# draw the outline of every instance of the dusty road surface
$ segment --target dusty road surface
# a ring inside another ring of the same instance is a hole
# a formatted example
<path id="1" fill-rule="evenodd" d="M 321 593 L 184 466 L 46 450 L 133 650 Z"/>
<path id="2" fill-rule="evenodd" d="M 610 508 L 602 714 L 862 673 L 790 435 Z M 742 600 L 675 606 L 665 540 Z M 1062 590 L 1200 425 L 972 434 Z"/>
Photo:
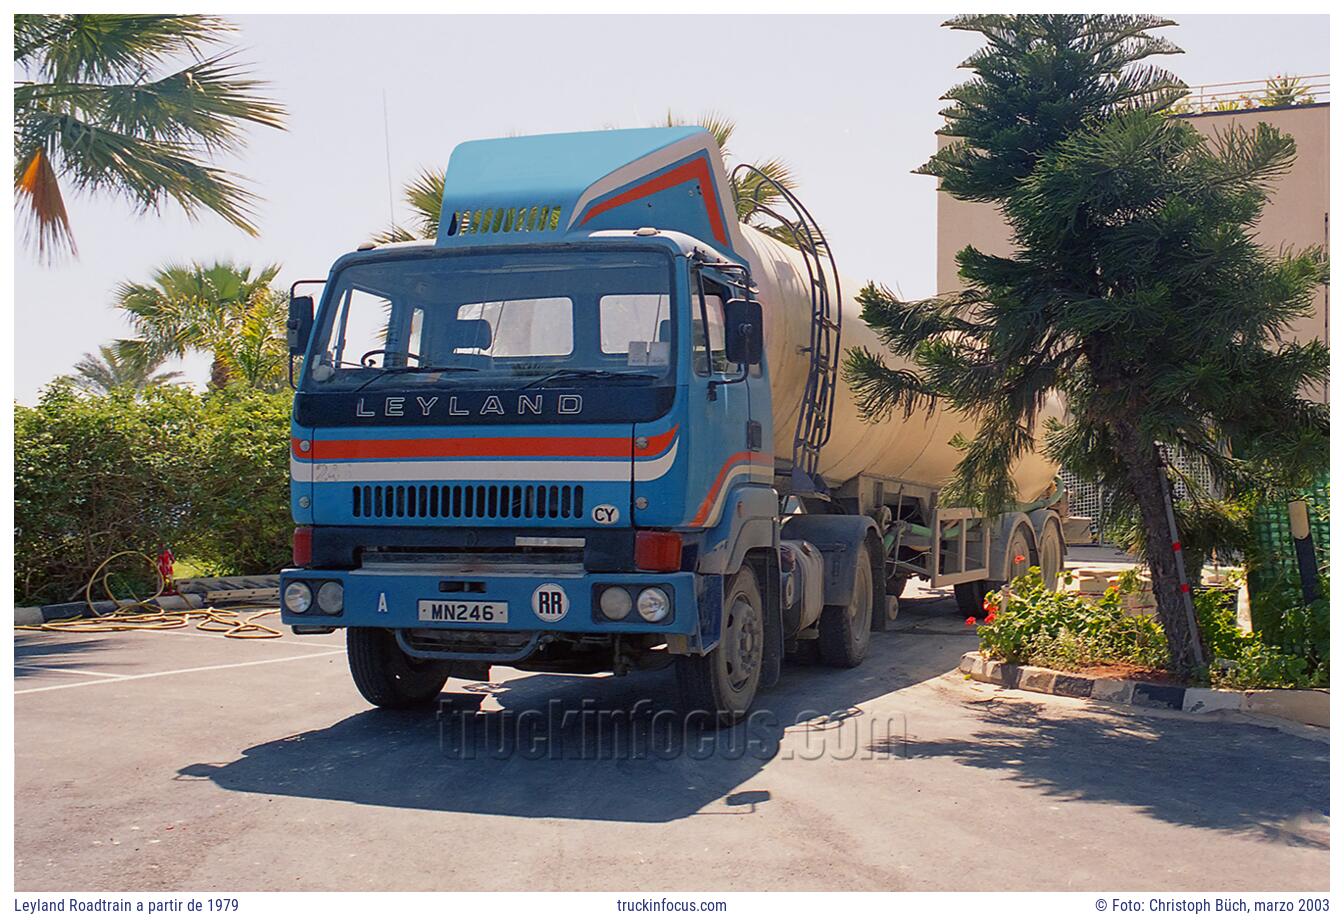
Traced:
<path id="1" fill-rule="evenodd" d="M 687 733 L 655 705 L 674 691 L 670 671 L 622 679 L 528 675 L 496 668 L 486 698 L 453 681 L 440 712 L 400 714 L 372 710 L 348 681 L 341 635 L 241 641 L 190 631 L 80 636 L 16 631 L 16 888 L 22 891 L 164 889 L 610 889 L 643 893 L 689 889 L 998 889 L 1159 890 L 1322 889 L 1328 885 L 1328 750 L 1325 733 L 1192 716 L 1147 714 L 967 683 L 951 669 L 977 642 L 944 595 L 911 591 L 896 631 L 876 635 L 868 662 L 852 672 L 797 665 L 761 701 L 761 713 L 735 733 Z"/>

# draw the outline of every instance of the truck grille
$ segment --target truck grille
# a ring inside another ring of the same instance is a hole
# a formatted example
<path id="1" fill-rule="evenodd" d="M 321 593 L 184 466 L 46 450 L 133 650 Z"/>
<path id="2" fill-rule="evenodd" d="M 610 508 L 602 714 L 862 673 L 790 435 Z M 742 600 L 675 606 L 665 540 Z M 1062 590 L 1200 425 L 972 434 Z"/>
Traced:
<path id="1" fill-rule="evenodd" d="M 357 485 L 352 488 L 352 515 L 356 518 L 471 519 L 541 520 L 582 519 L 584 515 L 584 488 L 580 485 L 397 485 Z"/>

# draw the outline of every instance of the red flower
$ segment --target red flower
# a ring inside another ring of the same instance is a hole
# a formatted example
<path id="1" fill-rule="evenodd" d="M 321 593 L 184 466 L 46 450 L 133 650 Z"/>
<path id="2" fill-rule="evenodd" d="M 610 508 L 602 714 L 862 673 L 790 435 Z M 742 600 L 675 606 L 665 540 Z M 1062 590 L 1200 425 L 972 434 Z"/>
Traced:
<path id="1" fill-rule="evenodd" d="M 1019 554 L 1014 557 L 1014 564 L 1020 564 L 1025 561 L 1026 557 L 1021 554 Z"/>
<path id="2" fill-rule="evenodd" d="M 992 611 L 986 615 L 985 620 L 986 623 L 993 623 L 996 618 L 996 613 Z"/>
<path id="3" fill-rule="evenodd" d="M 973 626 L 977 623 L 977 619 L 974 617 L 966 617 L 965 624 L 969 626 Z"/>
<path id="4" fill-rule="evenodd" d="M 996 615 L 999 610 L 998 606 L 994 603 L 986 602 L 984 608 L 987 614 L 991 616 Z"/>

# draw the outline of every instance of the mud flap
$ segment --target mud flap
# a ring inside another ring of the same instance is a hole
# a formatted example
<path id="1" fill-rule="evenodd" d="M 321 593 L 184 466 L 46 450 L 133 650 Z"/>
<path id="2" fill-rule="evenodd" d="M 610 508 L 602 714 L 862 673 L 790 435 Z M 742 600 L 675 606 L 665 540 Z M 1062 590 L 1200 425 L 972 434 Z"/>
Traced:
<path id="1" fill-rule="evenodd" d="M 765 614 L 764 643 L 761 681 L 760 688 L 767 689 L 776 685 L 781 675 L 784 650 L 782 609 L 778 603 L 771 604 L 767 602 Z"/>

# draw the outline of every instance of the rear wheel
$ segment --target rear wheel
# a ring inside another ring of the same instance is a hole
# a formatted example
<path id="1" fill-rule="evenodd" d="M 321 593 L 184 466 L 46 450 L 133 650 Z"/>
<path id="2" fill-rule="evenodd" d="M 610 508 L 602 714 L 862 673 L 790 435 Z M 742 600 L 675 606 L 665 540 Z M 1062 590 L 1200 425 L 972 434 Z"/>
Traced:
<path id="1" fill-rule="evenodd" d="M 691 711 L 709 713 L 720 725 L 728 726 L 740 721 L 750 708 L 761 682 L 764 649 L 764 616 L 762 598 L 754 570 L 745 565 L 731 580 L 725 594 L 723 627 L 718 645 L 707 655 L 681 657 L 676 660 L 677 678 L 684 705 Z"/>
<path id="2" fill-rule="evenodd" d="M 873 620 L 873 575 L 870 555 L 867 546 L 861 546 L 857 554 L 857 565 L 852 595 L 848 606 L 833 605 L 824 607 L 819 624 L 818 647 L 821 659 L 825 664 L 835 667 L 853 668 L 863 661 L 869 645 Z"/>
<path id="3" fill-rule="evenodd" d="M 450 662 L 411 658 L 400 648 L 393 633 L 385 628 L 347 628 L 347 654 L 351 675 L 358 690 L 367 701 L 378 707 L 392 709 L 406 709 L 427 706 L 436 701 L 449 676 Z"/>

